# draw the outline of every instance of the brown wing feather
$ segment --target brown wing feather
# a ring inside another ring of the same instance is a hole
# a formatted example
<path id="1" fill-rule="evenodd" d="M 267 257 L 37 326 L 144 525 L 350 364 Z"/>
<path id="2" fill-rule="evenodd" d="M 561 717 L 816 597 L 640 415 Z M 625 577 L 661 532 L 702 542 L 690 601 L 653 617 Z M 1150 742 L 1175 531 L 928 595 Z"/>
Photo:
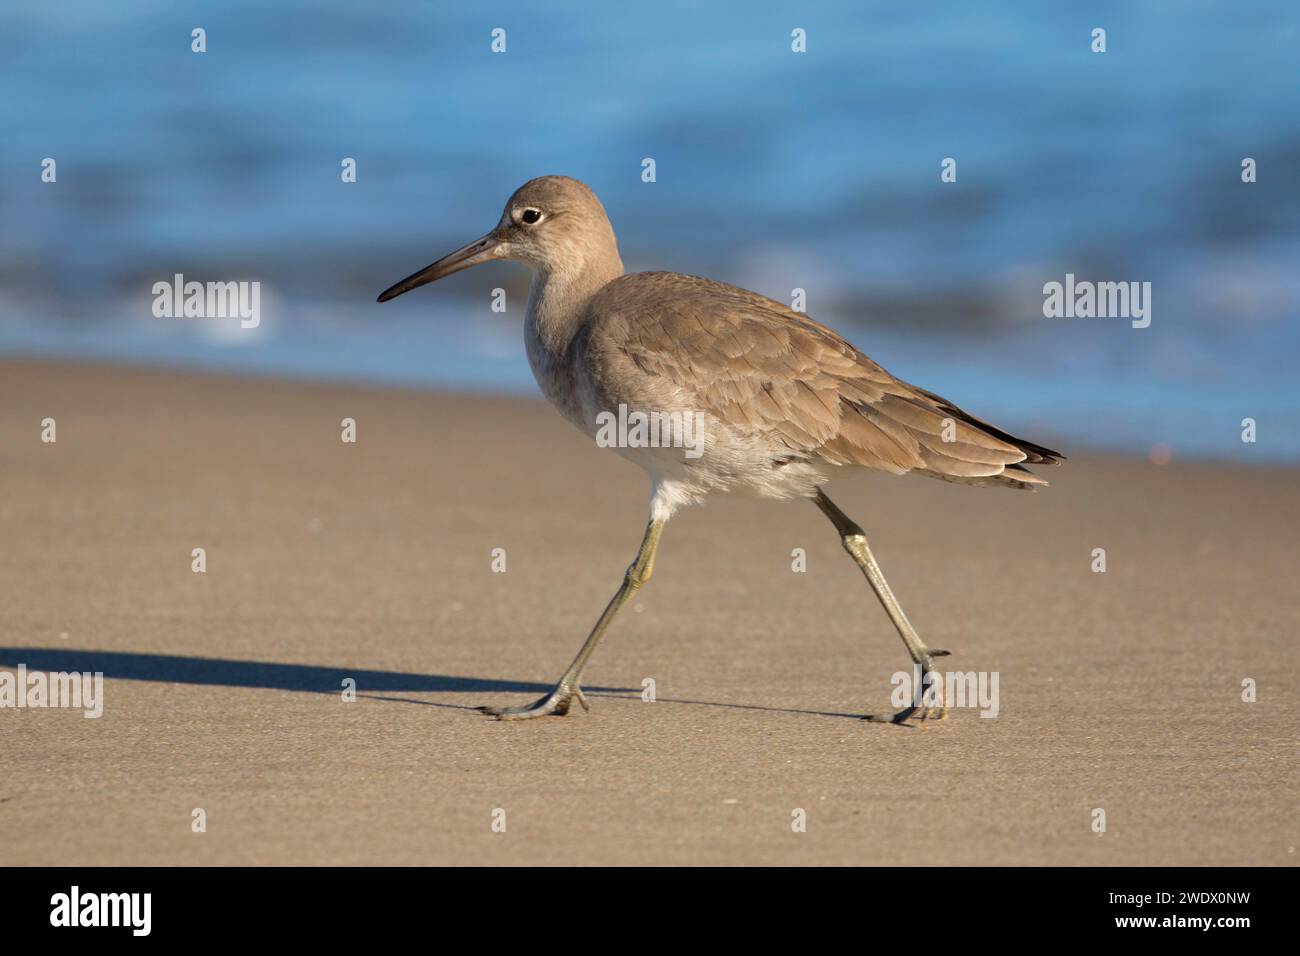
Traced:
<path id="1" fill-rule="evenodd" d="M 1053 464 L 1064 456 L 1045 447 L 1020 439 L 972 416 L 940 396 L 895 378 L 831 329 L 772 300 L 729 285 L 674 273 L 640 273 L 615 280 L 592 303 L 591 314 L 601 316 L 603 347 L 619 349 L 647 375 L 662 377 L 690 396 L 699 407 L 730 425 L 756 427 L 779 439 L 795 457 L 818 458 L 836 465 L 853 464 L 900 474 L 913 470 L 946 480 L 1025 487 L 1046 483 L 1018 463 Z M 702 300 L 715 307 L 705 322 L 699 311 Z"/>

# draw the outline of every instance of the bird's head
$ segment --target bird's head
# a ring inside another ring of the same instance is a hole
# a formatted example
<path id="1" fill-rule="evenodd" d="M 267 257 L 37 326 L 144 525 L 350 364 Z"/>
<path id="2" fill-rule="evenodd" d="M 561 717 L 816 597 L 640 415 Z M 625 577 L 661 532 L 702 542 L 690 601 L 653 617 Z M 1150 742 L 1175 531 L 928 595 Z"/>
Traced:
<path id="1" fill-rule="evenodd" d="M 605 268 L 615 265 L 621 273 L 616 241 L 605 210 L 593 191 L 580 181 L 564 176 L 544 176 L 525 183 L 510 198 L 495 229 L 386 289 L 377 299 L 381 303 L 418 287 L 479 264 L 503 258 L 521 262 L 543 275 L 578 275 L 593 264 Z"/>

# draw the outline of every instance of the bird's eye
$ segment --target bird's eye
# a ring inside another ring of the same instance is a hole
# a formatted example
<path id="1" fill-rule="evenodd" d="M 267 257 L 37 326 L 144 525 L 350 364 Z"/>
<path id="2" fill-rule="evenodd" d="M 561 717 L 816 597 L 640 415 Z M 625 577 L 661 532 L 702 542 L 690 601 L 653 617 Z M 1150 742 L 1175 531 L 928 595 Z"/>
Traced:
<path id="1" fill-rule="evenodd" d="M 520 218 L 524 224 L 536 224 L 541 218 L 541 213 L 538 209 L 532 208 L 528 208 L 523 211 Z"/>

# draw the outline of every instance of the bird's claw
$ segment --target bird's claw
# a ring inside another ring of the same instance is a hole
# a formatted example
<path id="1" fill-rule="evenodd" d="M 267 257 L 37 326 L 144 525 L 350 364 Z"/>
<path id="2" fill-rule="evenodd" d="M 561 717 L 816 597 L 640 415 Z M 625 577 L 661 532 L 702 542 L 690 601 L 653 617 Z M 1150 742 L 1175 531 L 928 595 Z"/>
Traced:
<path id="1" fill-rule="evenodd" d="M 569 711 L 572 701 L 576 698 L 585 711 L 590 711 L 590 705 L 580 687 L 569 688 L 557 687 L 554 691 L 529 704 L 512 707 L 482 706 L 476 708 L 482 713 L 500 720 L 517 720 L 548 716 L 565 716 Z"/>
<path id="2" fill-rule="evenodd" d="M 945 720 L 947 715 L 946 706 L 912 706 L 891 714 L 867 715 L 861 719 L 871 722 L 881 722 L 909 726 L 909 721 L 938 720 Z"/>
<path id="3" fill-rule="evenodd" d="M 936 704 L 926 704 L 921 697 L 920 702 L 894 713 L 865 715 L 862 719 L 872 722 L 882 722 L 910 726 L 909 721 L 944 720 L 947 716 L 947 710 L 943 702 Z M 924 679 L 934 668 L 934 658 L 939 657 L 950 656 L 949 650 L 925 648 L 920 665 L 919 684 L 916 689 L 924 695 L 930 691 Z"/>

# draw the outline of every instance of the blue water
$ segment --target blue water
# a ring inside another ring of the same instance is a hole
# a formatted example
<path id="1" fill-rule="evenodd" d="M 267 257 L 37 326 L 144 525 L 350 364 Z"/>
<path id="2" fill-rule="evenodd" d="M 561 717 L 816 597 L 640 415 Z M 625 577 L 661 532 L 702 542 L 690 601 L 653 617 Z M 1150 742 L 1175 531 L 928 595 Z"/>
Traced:
<path id="1" fill-rule="evenodd" d="M 0 355 L 61 356 L 445 387 L 532 390 L 519 328 L 528 275 L 521 265 L 488 265 L 378 307 L 376 292 L 493 225 L 510 190 L 531 176 L 560 171 L 588 181 L 610 209 L 628 269 L 672 269 L 710 275 L 788 301 L 795 286 L 806 289 L 809 309 L 891 370 L 1010 428 L 1061 443 L 1245 460 L 1300 460 L 1300 72 L 1300 5 L 1292 3 L 750 4 L 134 2 L 7 0 L 0 20 Z M 260 280 L 263 324 L 154 318 L 150 287 L 180 271 L 195 280 Z M 1153 324 L 1139 331 L 1120 319 L 1044 319 L 1042 285 L 1065 277 L 1152 282 Z M 1108 53 L 1089 52 L 1092 27 L 1107 28 Z M 1240 182 L 1241 157 L 1258 160 L 1259 182 Z M 940 159 L 957 158 L 957 183 L 940 183 Z M 340 182 L 342 157 L 358 160 L 358 183 Z M 58 160 L 58 183 L 40 182 L 42 158 Z M 1242 418 L 1258 420 L 1258 443 L 1240 442 Z M 206 28 L 208 53 L 190 52 L 190 30 Z M 807 30 L 808 53 L 790 52 L 792 28 Z M 507 289 L 507 313 L 490 312 L 491 289 Z M 506 29 L 507 53 L 489 52 L 492 28 Z M 641 182 L 642 158 L 656 160 L 657 182 Z"/>

